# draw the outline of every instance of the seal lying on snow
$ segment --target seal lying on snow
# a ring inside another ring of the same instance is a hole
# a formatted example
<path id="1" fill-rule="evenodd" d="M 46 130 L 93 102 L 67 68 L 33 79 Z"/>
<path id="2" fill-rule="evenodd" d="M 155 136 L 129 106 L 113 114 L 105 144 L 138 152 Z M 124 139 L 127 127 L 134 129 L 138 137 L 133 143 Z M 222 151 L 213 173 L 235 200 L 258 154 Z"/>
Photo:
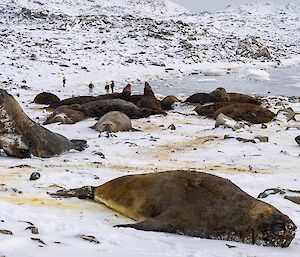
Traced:
<path id="1" fill-rule="evenodd" d="M 197 93 L 189 97 L 185 100 L 185 102 L 203 104 L 215 102 L 228 102 L 230 101 L 229 97 L 226 92 L 227 91 L 223 88 L 217 88 L 215 90 L 208 94 L 209 93 Z"/>
<path id="2" fill-rule="evenodd" d="M 94 96 L 79 96 L 66 99 L 62 100 L 59 105 L 53 106 L 56 107 L 64 105 L 83 104 L 88 103 L 94 101 L 100 100 L 119 99 L 128 100 L 131 94 L 131 86 L 129 83 L 123 90 L 121 93 L 115 93 L 103 95 L 100 95 L 96 97 Z"/>
<path id="3" fill-rule="evenodd" d="M 53 123 L 59 122 L 63 124 L 74 124 L 85 119 L 86 117 L 85 113 L 84 113 L 81 105 L 77 104 L 73 105 L 71 110 L 70 106 L 61 106 L 55 109 L 55 110 L 51 115 L 47 117 L 47 119 L 43 124 L 43 125 L 47 125 Z"/>
<path id="4" fill-rule="evenodd" d="M 35 97 L 33 102 L 37 104 L 49 105 L 53 105 L 60 104 L 60 99 L 55 95 L 51 93 L 47 92 L 42 92 Z"/>
<path id="5" fill-rule="evenodd" d="M 129 117 L 125 114 L 121 112 L 117 111 L 114 111 L 107 113 L 100 118 L 100 120 L 91 128 L 95 129 L 100 132 L 106 132 L 104 131 L 111 133 L 113 132 L 126 131 L 132 130 L 132 123 Z"/>
<path id="6" fill-rule="evenodd" d="M 98 187 L 86 187 L 70 190 L 62 190 L 52 195 L 68 197 L 75 196 L 81 198 L 93 199 L 139 222 L 138 223 L 118 226 L 119 227 L 129 227 L 141 230 L 175 233 L 211 239 L 228 240 L 259 245 L 285 247 L 289 246 L 295 236 L 296 227 L 289 217 L 283 214 L 271 205 L 255 199 L 244 192 L 230 181 L 210 174 L 186 171 L 172 171 L 148 174 L 123 176 Z"/>
<path id="7" fill-rule="evenodd" d="M 86 145 L 86 141 L 78 140 L 71 141 L 61 135 L 51 132 L 33 121 L 26 115 L 16 100 L 4 90 L 0 90 L 0 147 L 4 150 L 7 155 L 22 158 L 30 157 L 31 154 L 38 157 L 49 157 L 63 153 L 71 149 L 83 150 Z"/>
<path id="8" fill-rule="evenodd" d="M 218 115 L 222 113 L 227 116 L 237 121 L 239 121 L 244 120 L 255 124 L 266 123 L 270 122 L 275 116 L 275 114 L 269 110 L 261 106 L 255 105 L 253 104 L 244 103 L 240 104 L 234 104 L 230 105 L 220 108 L 213 114 L 214 118 L 218 117 Z"/>

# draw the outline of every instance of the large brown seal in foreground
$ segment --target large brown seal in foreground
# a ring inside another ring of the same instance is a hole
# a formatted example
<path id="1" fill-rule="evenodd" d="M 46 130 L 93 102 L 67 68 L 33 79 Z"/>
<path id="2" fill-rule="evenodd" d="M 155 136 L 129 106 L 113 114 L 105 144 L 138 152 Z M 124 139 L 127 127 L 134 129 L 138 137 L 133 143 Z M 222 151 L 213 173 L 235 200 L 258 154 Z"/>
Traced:
<path id="1" fill-rule="evenodd" d="M 65 191 L 58 191 L 55 196 L 76 196 L 80 198 L 91 198 L 139 222 L 138 223 L 118 226 L 119 227 L 129 227 L 141 230 L 175 233 L 211 239 L 227 240 L 259 245 L 285 247 L 289 246 L 295 236 L 296 227 L 289 217 L 283 214 L 271 205 L 255 199 L 228 180 L 210 174 L 186 171 L 172 171 L 148 174 L 123 176 L 98 187 L 86 187 Z"/>
<path id="2" fill-rule="evenodd" d="M 269 110 L 261 106 L 255 105 L 253 104 L 244 103 L 240 104 L 234 104 L 226 106 L 222 108 L 220 108 L 213 114 L 214 118 L 218 117 L 218 115 L 222 113 L 227 116 L 237 121 L 242 121 L 242 120 L 250 122 L 255 124 L 266 123 L 270 122 L 275 116 L 275 114 Z"/>
<path id="3" fill-rule="evenodd" d="M 26 115 L 16 100 L 4 90 L 0 90 L 0 147 L 5 151 L 7 155 L 22 158 L 26 158 L 31 156 L 31 154 L 38 157 L 49 157 L 58 155 L 71 149 L 83 150 L 86 144 L 86 141 L 77 140 L 71 141 L 61 135 L 51 132 L 33 121 Z"/>

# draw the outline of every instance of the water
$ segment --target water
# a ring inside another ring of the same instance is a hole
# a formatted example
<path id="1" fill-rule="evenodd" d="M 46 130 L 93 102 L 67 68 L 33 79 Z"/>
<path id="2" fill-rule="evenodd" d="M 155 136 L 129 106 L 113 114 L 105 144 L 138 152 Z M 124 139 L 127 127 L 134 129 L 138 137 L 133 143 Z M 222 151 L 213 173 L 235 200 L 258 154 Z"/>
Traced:
<path id="1" fill-rule="evenodd" d="M 155 92 L 164 95 L 172 95 L 185 97 L 198 92 L 210 92 L 219 87 L 225 88 L 227 92 L 235 92 L 262 96 L 266 96 L 270 95 L 275 96 L 295 96 L 300 97 L 300 66 L 294 66 L 296 67 L 282 68 L 276 68 L 268 69 L 267 71 L 270 75 L 270 81 L 253 81 L 246 79 L 240 79 L 240 73 L 234 73 L 223 76 L 211 77 L 212 76 L 194 75 L 186 76 L 182 78 L 176 78 L 165 81 L 151 81 L 151 84 Z M 205 82 L 202 80 L 211 80 Z"/>

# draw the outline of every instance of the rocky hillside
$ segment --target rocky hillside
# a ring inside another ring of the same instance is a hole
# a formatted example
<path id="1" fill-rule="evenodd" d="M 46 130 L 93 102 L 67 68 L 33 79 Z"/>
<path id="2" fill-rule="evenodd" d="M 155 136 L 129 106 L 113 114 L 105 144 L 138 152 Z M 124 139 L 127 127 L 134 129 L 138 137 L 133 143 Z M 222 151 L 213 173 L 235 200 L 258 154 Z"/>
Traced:
<path id="1" fill-rule="evenodd" d="M 82 0 L 2 0 L 0 6 L 0 27 L 1 63 L 2 69 L 0 80 L 6 82 L 21 74 L 24 78 L 38 69 L 67 72 L 69 68 L 76 71 L 81 70 L 89 71 L 97 69 L 103 64 L 115 64 L 127 66 L 133 64 L 139 65 L 143 67 L 176 65 L 223 61 L 236 62 L 250 62 L 254 60 L 278 60 L 295 56 L 300 53 L 300 7 L 296 5 L 280 6 L 268 4 L 252 4 L 239 7 L 231 7 L 215 14 L 206 13 L 194 14 L 188 13 L 184 8 L 165 0 L 146 1 L 130 0 Z"/>

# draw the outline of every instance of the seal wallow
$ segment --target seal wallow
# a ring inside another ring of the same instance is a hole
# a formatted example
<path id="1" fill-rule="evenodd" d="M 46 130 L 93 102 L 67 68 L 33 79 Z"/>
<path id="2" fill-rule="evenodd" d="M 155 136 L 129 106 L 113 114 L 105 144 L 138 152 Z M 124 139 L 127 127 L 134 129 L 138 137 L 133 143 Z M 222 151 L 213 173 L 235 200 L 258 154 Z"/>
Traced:
<path id="1" fill-rule="evenodd" d="M 51 93 L 47 92 L 42 92 L 35 97 L 33 102 L 37 104 L 48 105 L 56 105 L 60 104 L 60 99 L 55 95 Z"/>
<path id="2" fill-rule="evenodd" d="M 106 132 L 104 131 L 111 133 L 113 132 L 126 131 L 132 130 L 132 123 L 129 117 L 125 114 L 121 112 L 117 111 L 114 111 L 107 113 L 100 118 L 100 120 L 91 128 L 95 129 L 100 132 Z"/>
<path id="3" fill-rule="evenodd" d="M 4 150 L 7 155 L 22 158 L 27 158 L 31 156 L 31 154 L 35 156 L 44 158 L 58 155 L 71 149 L 83 150 L 86 146 L 86 141 L 78 140 L 71 141 L 61 135 L 52 132 L 39 125 L 28 117 L 14 98 L 4 90 L 0 90 L 0 147 Z"/>
<path id="4" fill-rule="evenodd" d="M 240 104 L 235 104 L 229 105 L 219 109 L 213 115 L 215 119 L 221 113 L 237 121 L 242 121 L 242 120 L 250 122 L 255 124 L 266 123 L 270 122 L 275 116 L 275 114 L 269 110 L 261 106 L 255 105 L 253 104 L 244 103 Z"/>
<path id="5" fill-rule="evenodd" d="M 59 191 L 52 196 L 88 198 L 93 199 L 137 221 L 135 224 L 119 225 L 117 227 L 129 227 L 146 231 L 154 231 L 174 233 L 210 239 L 227 240 L 267 246 L 288 247 L 295 236 L 296 227 L 292 220 L 274 207 L 252 197 L 243 191 L 229 180 L 205 173 L 186 171 L 171 171 L 165 172 L 137 175 L 131 175 L 118 178 L 98 187 L 85 187 L 77 189 Z"/>

